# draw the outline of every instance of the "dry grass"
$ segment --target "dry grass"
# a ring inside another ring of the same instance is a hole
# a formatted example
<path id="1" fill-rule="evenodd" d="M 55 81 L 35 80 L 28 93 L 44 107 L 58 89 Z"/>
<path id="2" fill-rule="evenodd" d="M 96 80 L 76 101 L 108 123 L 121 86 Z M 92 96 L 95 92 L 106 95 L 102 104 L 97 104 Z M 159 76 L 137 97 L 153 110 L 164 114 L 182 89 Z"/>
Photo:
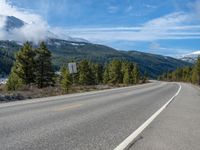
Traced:
<path id="1" fill-rule="evenodd" d="M 34 86 L 24 86 L 19 89 L 20 90 L 14 91 L 6 91 L 5 86 L 1 85 L 0 88 L 0 102 L 6 102 L 20 100 L 38 98 L 47 97 L 61 95 L 65 94 L 80 93 L 85 92 L 98 90 L 109 89 L 119 87 L 124 87 L 128 85 L 120 84 L 118 85 L 99 85 L 83 86 L 77 85 L 79 86 L 72 86 L 68 92 L 69 93 L 64 93 L 61 88 L 57 85 L 57 86 L 40 89 Z"/>
<path id="2" fill-rule="evenodd" d="M 46 97 L 54 96 L 66 94 L 79 93 L 90 91 L 99 90 L 105 89 L 112 88 L 112 87 L 105 85 L 98 85 L 96 86 L 75 86 L 71 87 L 68 93 L 64 93 L 60 87 L 59 86 L 49 87 L 41 89 L 38 88 L 34 86 L 28 87 L 30 86 L 24 86 L 19 89 L 16 91 L 7 91 L 5 87 L 6 86 L 0 86 L 0 102 L 4 102 L 11 101 L 27 99 L 39 98 Z"/>

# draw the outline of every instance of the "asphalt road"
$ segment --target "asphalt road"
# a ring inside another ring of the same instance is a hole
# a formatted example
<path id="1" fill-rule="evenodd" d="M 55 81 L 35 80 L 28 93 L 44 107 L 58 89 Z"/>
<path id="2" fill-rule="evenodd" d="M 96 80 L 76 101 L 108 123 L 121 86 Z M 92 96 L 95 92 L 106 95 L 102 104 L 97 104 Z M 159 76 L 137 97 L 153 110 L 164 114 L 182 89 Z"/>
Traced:
<path id="1" fill-rule="evenodd" d="M 111 90 L 108 90 L 63 96 L 9 103 L 4 104 L 0 104 L 0 150 L 42 150 L 46 149 L 51 150 L 112 150 L 117 146 L 142 124 L 153 114 L 167 102 L 179 90 L 179 85 L 176 83 L 155 82 L 148 84 Z M 134 143 L 130 149 L 187 149 L 192 145 L 194 150 L 199 148 L 200 134 L 200 89 L 187 84 L 182 84 L 182 89 L 177 97 L 150 125 L 140 136 L 140 138 Z"/>
<path id="2" fill-rule="evenodd" d="M 179 94 L 168 108 L 159 115 L 138 138 L 138 141 L 129 149 L 134 150 L 200 150 L 200 89 L 192 85 L 185 84 L 181 84 L 182 88 L 181 92 Z"/>

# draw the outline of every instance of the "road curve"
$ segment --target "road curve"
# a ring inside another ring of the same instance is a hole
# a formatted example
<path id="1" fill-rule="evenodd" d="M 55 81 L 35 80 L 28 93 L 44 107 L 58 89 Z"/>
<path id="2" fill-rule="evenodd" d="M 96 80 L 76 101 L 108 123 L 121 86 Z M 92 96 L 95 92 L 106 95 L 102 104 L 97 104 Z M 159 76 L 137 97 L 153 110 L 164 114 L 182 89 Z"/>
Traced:
<path id="1" fill-rule="evenodd" d="M 0 105 L 0 149 L 5 150 L 38 150 L 44 149 L 53 150 L 61 150 L 65 149 L 74 150 L 92 150 L 96 149 L 100 150 L 112 150 L 117 146 L 129 135 L 134 131 L 169 100 L 176 93 L 179 88 L 178 83 L 153 82 L 153 83 L 125 88 L 121 88 L 112 90 L 107 90 L 82 94 L 77 94 L 57 97 L 9 103 Z M 184 85 L 184 86 L 180 93 L 189 86 L 195 88 L 189 85 Z M 137 145 L 138 150 L 144 145 Z M 174 105 L 173 101 L 169 108 Z"/>
<path id="2" fill-rule="evenodd" d="M 138 138 L 136 142 L 131 146 L 130 150 L 200 150 L 200 88 L 192 85 L 186 84 L 181 84 L 182 88 L 181 92 L 179 94 L 167 109 L 160 114 Z"/>

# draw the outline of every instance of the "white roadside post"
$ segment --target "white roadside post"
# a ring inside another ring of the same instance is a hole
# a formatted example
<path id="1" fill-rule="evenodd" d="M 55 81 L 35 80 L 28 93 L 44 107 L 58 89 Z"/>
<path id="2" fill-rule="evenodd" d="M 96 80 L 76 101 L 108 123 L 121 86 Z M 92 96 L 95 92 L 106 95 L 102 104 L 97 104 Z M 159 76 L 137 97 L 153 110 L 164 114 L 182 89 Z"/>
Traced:
<path id="1" fill-rule="evenodd" d="M 74 84 L 74 74 L 77 73 L 77 66 L 75 62 L 71 62 L 73 63 L 68 63 L 68 65 L 69 73 L 72 74 L 73 82 L 73 86 Z"/>

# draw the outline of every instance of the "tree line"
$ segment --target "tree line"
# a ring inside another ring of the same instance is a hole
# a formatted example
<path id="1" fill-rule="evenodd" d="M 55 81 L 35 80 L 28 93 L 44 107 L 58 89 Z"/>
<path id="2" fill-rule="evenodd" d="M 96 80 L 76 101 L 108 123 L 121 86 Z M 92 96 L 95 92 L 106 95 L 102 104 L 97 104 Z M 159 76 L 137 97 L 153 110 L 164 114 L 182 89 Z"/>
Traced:
<path id="1" fill-rule="evenodd" d="M 40 88 L 57 85 L 57 84 L 61 87 L 63 91 L 67 93 L 73 84 L 76 85 L 87 85 L 110 84 L 115 85 L 119 84 L 123 84 L 127 85 L 136 84 L 147 81 L 147 75 L 142 76 L 140 72 L 139 66 L 133 63 L 125 61 L 116 60 L 112 60 L 111 62 L 104 65 L 100 64 L 93 63 L 88 60 L 84 60 L 80 61 L 77 65 L 78 71 L 76 74 L 70 74 L 68 68 L 66 64 L 61 67 L 59 75 L 55 74 L 52 63 L 52 58 L 51 53 L 48 49 L 44 42 L 41 42 L 38 48 L 33 48 L 30 42 L 26 42 L 16 55 L 16 60 L 13 66 L 7 82 L 7 90 L 16 90 L 24 85 L 29 86 L 36 86 Z"/>
<path id="2" fill-rule="evenodd" d="M 83 60 L 78 63 L 78 73 L 74 74 L 74 76 L 70 74 L 68 69 L 65 64 L 61 69 L 59 78 L 59 82 L 63 90 L 63 91 L 67 93 L 72 85 L 72 84 L 85 86 L 86 85 L 93 85 L 106 84 L 117 85 L 121 84 L 128 85 L 132 85 L 146 82 L 148 78 L 146 75 L 144 76 L 141 75 L 138 65 L 136 65 L 130 62 L 122 61 L 118 60 L 114 60 L 107 64 L 106 65 L 98 64 L 93 63 L 87 60 Z"/>
<path id="3" fill-rule="evenodd" d="M 179 68 L 174 71 L 172 71 L 165 73 L 161 76 L 160 75 L 159 80 L 171 81 L 184 82 L 189 82 L 191 83 L 200 85 L 200 56 L 199 56 L 193 67 L 187 67 Z"/>

